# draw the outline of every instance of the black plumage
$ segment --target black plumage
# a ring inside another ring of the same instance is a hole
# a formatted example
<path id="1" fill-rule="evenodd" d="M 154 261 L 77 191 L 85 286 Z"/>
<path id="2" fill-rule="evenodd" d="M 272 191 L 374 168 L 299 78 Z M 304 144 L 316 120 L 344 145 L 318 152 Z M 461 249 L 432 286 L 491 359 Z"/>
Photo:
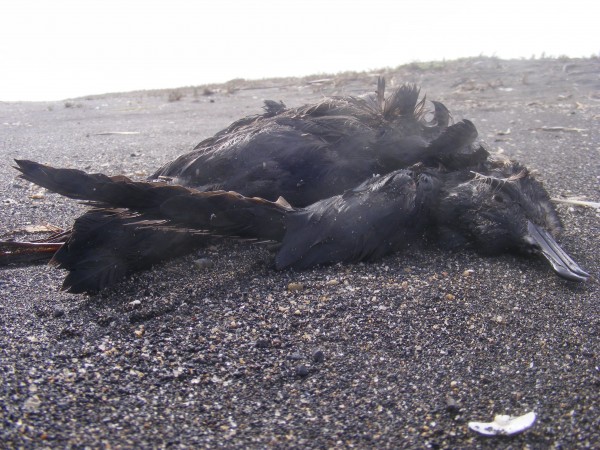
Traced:
<path id="1" fill-rule="evenodd" d="M 589 277 L 560 248 L 552 236 L 560 231 L 560 221 L 545 190 L 521 164 L 491 155 L 477 141 L 476 127 L 467 119 L 450 126 L 450 114 L 443 104 L 435 102 L 431 122 L 425 121 L 425 103 L 415 86 L 404 85 L 385 98 L 382 80 L 376 93 L 366 98 L 334 98 L 301 108 L 287 109 L 280 103 L 266 102 L 264 115 L 244 118 L 199 144 L 194 151 L 160 168 L 148 181 L 136 182 L 120 176 L 91 175 L 74 169 L 57 169 L 28 161 L 16 161 L 23 178 L 68 197 L 88 201 L 95 207 L 76 221 L 70 238 L 54 256 L 53 263 L 70 271 L 63 287 L 71 292 L 96 291 L 135 271 L 171 257 L 187 253 L 202 244 L 206 235 L 232 236 L 282 242 L 275 260 L 276 267 L 302 269 L 320 264 L 371 260 L 401 249 L 418 239 L 438 240 L 448 247 L 470 246 L 484 253 L 495 254 L 507 251 L 537 252 L 546 257 L 558 275 L 581 282 Z"/>
<path id="2" fill-rule="evenodd" d="M 435 163 L 438 158 L 443 158 L 447 146 L 437 144 L 436 139 L 443 141 L 455 134 L 460 134 L 468 147 L 476 135 L 475 127 L 469 121 L 461 122 L 448 128 L 449 112 L 442 104 L 436 102 L 433 121 L 425 121 L 425 101 L 419 99 L 419 88 L 405 84 L 384 100 L 384 86 L 382 81 L 376 94 L 364 98 L 350 97 L 335 97 L 326 99 L 318 104 L 289 109 L 280 104 L 275 107 L 267 105 L 265 114 L 241 119 L 220 132 L 197 145 L 193 152 L 181 156 L 158 170 L 150 180 L 165 179 L 203 191 L 224 190 L 275 200 L 281 195 L 293 206 L 302 207 L 352 188 L 376 174 L 383 174 L 421 162 Z"/>

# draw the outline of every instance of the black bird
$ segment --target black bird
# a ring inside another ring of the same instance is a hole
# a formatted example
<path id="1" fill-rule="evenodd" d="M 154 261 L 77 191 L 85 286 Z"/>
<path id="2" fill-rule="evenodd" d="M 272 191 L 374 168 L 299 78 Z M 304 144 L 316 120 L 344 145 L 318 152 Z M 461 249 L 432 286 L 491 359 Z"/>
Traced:
<path id="1" fill-rule="evenodd" d="M 333 98 L 312 106 L 288 110 L 283 105 L 268 101 L 264 115 L 242 119 L 199 145 L 196 150 L 166 165 L 150 178 L 157 181 L 135 182 L 125 178 L 86 173 L 73 169 L 57 169 L 28 161 L 16 161 L 23 178 L 66 196 L 90 202 L 95 208 L 76 220 L 70 236 L 51 261 L 70 272 L 62 288 L 73 292 L 96 291 L 113 283 L 120 278 L 162 260 L 188 252 L 203 242 L 206 234 L 281 241 L 275 267 L 301 269 L 321 264 L 370 260 L 405 247 L 411 242 L 424 237 L 442 242 L 446 247 L 471 246 L 482 253 L 495 254 L 507 251 L 541 252 L 559 276 L 581 282 L 589 277 L 558 245 L 551 235 L 560 231 L 560 222 L 545 190 L 521 164 L 492 156 L 475 141 L 477 134 L 474 124 L 465 120 L 449 126 L 450 116 L 444 105 L 434 102 L 433 121 L 424 121 L 424 100 L 418 101 L 419 91 L 413 86 L 403 86 L 385 100 L 381 80 L 375 95 L 367 98 Z"/>
<path id="2" fill-rule="evenodd" d="M 385 98 L 385 82 L 380 78 L 376 94 L 365 97 L 332 97 L 315 104 L 287 110 L 283 104 L 270 101 L 265 102 L 265 114 L 243 118 L 197 145 L 193 152 L 181 156 L 158 170 L 150 179 L 157 180 L 164 179 L 203 191 L 225 190 L 275 201 L 280 195 L 295 207 L 302 207 L 352 188 L 376 174 L 384 174 L 419 163 L 436 164 L 444 159 L 447 151 L 457 153 L 461 150 L 471 153 L 476 150 L 475 158 L 484 158 L 485 150 L 469 148 L 478 134 L 474 126 L 469 120 L 448 127 L 451 115 L 443 104 L 434 101 L 433 119 L 429 122 L 425 120 L 425 99 L 419 100 L 419 89 L 413 85 L 404 85 Z"/>

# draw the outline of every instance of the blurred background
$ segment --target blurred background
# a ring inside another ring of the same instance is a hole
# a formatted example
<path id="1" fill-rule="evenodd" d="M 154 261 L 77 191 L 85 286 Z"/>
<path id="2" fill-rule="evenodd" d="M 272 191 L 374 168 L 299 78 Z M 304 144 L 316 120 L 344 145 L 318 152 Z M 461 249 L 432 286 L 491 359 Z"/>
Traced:
<path id="1" fill-rule="evenodd" d="M 362 0 L 261 0 L 251 1 L 219 0 L 197 1 L 175 0 L 20 0 L 0 2 L 0 101 L 27 101 L 58 100 L 88 95 L 135 90 L 168 88 L 224 82 L 236 78 L 254 79 L 352 71 L 367 71 L 421 61 L 447 60 L 483 55 L 503 58 L 578 57 L 599 56 L 600 32 L 597 23 L 600 16 L 600 2 L 595 0 L 547 1 L 520 1 L 428 0 L 406 1 Z"/>

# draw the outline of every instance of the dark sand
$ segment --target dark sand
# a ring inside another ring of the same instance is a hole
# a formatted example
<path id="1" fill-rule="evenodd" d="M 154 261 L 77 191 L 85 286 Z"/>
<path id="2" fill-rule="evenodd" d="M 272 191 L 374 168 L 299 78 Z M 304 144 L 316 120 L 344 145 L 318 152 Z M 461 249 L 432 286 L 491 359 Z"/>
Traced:
<path id="1" fill-rule="evenodd" d="M 0 269 L 0 341 L 1 421 L 0 440 L 2 448 L 267 448 L 599 448 L 600 422 L 599 211 L 589 208 L 559 205 L 566 232 L 558 239 L 571 256 L 594 277 L 584 285 L 558 279 L 544 261 L 509 255 L 489 259 L 470 252 L 450 253 L 432 248 L 388 257 L 374 264 L 340 265 L 298 273 L 272 270 L 272 256 L 265 248 L 241 243 L 217 243 L 198 254 L 213 261 L 208 269 L 195 267 L 196 253 L 140 274 L 94 297 L 59 292 L 64 273 L 45 265 Z M 374 89 L 376 74 L 346 74 L 311 78 L 248 82 L 240 80 L 212 88 L 213 94 L 183 88 L 180 101 L 168 102 L 169 91 L 117 94 L 54 103 L 0 103 L 2 163 L 0 169 L 1 233 L 47 223 L 67 228 L 84 208 L 75 202 L 46 192 L 18 179 L 10 163 L 15 158 L 141 178 L 241 116 L 260 112 L 263 99 L 282 100 L 291 107 L 334 94 L 361 94 Z M 492 149 L 500 149 L 538 171 L 552 197 L 581 196 L 600 202 L 600 63 L 598 59 L 505 61 L 487 58 L 443 63 L 409 65 L 385 73 L 389 83 L 417 82 L 430 99 L 444 101 L 457 120 L 469 117 Z M 495 414 L 519 415 L 535 410 L 539 419 L 531 429 L 515 437 L 483 438 L 466 428 L 470 420 L 491 420 Z M 288 292 L 288 283 L 301 283 L 304 290 Z M 21 232 L 9 237 L 34 238 L 41 235 Z M 100 134 L 114 131 L 140 132 L 126 135 Z"/>

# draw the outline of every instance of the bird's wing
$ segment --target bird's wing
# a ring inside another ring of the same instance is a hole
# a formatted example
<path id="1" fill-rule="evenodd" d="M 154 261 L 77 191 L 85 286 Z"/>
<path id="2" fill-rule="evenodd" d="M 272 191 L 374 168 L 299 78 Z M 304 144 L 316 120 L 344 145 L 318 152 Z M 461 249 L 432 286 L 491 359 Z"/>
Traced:
<path id="1" fill-rule="evenodd" d="M 162 183 L 133 181 L 123 176 L 111 177 L 100 174 L 88 174 L 80 170 L 56 168 L 30 161 L 18 160 L 17 164 L 23 178 L 67 197 L 88 201 L 103 208 L 126 208 L 134 212 L 145 214 L 153 219 L 167 220 L 171 225 L 209 231 L 215 234 L 277 240 L 283 235 L 284 230 L 283 219 L 290 209 L 276 202 L 270 202 L 261 198 L 248 198 L 234 192 L 219 191 L 203 192 L 181 186 Z"/>
<path id="2" fill-rule="evenodd" d="M 382 177 L 375 177 L 356 188 L 342 195 L 323 200 L 302 210 L 291 213 L 287 219 L 287 230 L 280 250 L 276 258 L 276 268 L 291 267 L 301 269 L 320 264 L 340 262 L 351 262 L 376 258 L 392 251 L 406 243 L 415 232 L 419 232 L 420 206 L 418 195 L 418 184 L 409 171 L 401 170 Z"/>
<path id="3" fill-rule="evenodd" d="M 465 119 L 444 129 L 438 137 L 429 143 L 424 152 L 424 156 L 423 160 L 430 165 L 441 164 L 449 170 L 462 170 L 471 167 L 475 167 L 485 162 L 489 154 L 482 146 L 475 143 L 478 135 L 477 129 L 471 121 Z"/>

